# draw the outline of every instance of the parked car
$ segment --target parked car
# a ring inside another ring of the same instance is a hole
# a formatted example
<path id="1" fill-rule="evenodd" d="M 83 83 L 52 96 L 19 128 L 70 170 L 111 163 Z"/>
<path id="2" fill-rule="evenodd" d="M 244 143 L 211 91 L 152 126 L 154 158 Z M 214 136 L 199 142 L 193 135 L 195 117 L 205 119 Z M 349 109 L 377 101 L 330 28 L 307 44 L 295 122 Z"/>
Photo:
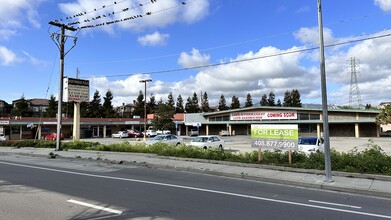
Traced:
<path id="1" fill-rule="evenodd" d="M 53 133 L 55 132 L 48 134 L 47 133 L 44 137 L 44 139 L 47 140 L 56 140 L 57 138 L 57 133 Z M 64 134 L 61 134 L 60 136 L 60 140 L 64 140 Z"/>
<path id="2" fill-rule="evenodd" d="M 129 131 L 119 131 L 117 132 L 112 134 L 112 138 L 125 138 L 129 137 L 128 132 Z"/>
<path id="3" fill-rule="evenodd" d="M 228 130 L 220 130 L 219 135 L 222 136 L 229 136 L 230 135 Z"/>
<path id="4" fill-rule="evenodd" d="M 220 139 L 218 136 L 214 135 L 209 135 L 211 136 L 199 136 L 193 139 L 187 144 L 191 146 L 201 147 L 205 149 L 212 148 L 216 148 L 223 149 L 224 147 L 224 140 Z"/>
<path id="5" fill-rule="evenodd" d="M 133 129 L 129 129 L 131 130 L 127 130 L 128 134 L 129 137 L 133 137 L 137 138 L 143 136 L 143 134 L 137 130 Z"/>
<path id="6" fill-rule="evenodd" d="M 199 133 L 198 129 L 191 129 L 189 135 L 190 136 L 198 136 L 199 134 Z"/>
<path id="7" fill-rule="evenodd" d="M 184 143 L 184 141 L 182 137 L 179 137 L 175 135 L 169 134 L 165 135 L 158 135 L 156 136 L 152 139 L 146 141 L 146 144 L 149 145 L 150 145 L 161 142 L 162 143 L 166 143 L 172 145 L 177 146 Z"/>
<path id="8" fill-rule="evenodd" d="M 298 150 L 307 154 L 314 153 L 319 151 L 323 151 L 321 150 L 324 149 L 323 143 L 323 139 L 321 138 L 311 136 L 305 137 L 299 137 L 298 142 Z"/>
<path id="9" fill-rule="evenodd" d="M 167 130 L 158 130 L 156 131 L 157 135 L 167 134 L 171 134 L 171 131 Z"/>
<path id="10" fill-rule="evenodd" d="M 391 137 L 391 130 L 388 130 L 380 133 L 380 137 Z"/>
<path id="11" fill-rule="evenodd" d="M 145 133 L 147 137 L 153 137 L 157 135 L 157 132 L 154 130 L 149 129 L 149 130 L 144 131 L 143 134 Z"/>
<path id="12" fill-rule="evenodd" d="M 6 137 L 2 134 L 0 134 L 0 141 L 6 141 Z"/>

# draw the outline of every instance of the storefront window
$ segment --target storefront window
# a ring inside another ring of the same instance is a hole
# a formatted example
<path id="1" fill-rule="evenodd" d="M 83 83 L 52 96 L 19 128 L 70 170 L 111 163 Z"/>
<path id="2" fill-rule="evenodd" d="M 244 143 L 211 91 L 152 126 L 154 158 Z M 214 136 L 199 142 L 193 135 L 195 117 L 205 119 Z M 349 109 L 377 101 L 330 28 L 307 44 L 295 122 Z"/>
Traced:
<path id="1" fill-rule="evenodd" d="M 11 134 L 20 134 L 20 127 L 16 126 L 12 126 L 11 129 Z"/>
<path id="2" fill-rule="evenodd" d="M 320 114 L 310 114 L 310 120 L 320 120 Z"/>

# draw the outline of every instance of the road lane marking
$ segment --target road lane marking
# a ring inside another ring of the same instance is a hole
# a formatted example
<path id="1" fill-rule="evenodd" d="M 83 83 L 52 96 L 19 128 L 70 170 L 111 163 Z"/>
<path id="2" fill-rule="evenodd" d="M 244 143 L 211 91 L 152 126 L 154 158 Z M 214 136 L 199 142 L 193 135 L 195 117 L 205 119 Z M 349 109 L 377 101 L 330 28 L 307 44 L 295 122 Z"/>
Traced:
<path id="1" fill-rule="evenodd" d="M 321 209 L 325 210 L 336 211 L 344 213 L 348 213 L 366 216 L 376 217 L 380 218 L 391 219 L 391 215 L 386 215 L 364 212 L 335 208 L 324 206 L 315 205 L 303 203 L 287 201 L 267 198 L 248 195 L 221 191 L 205 189 L 203 188 L 192 187 L 179 185 L 155 182 L 142 180 L 133 179 L 117 177 L 106 176 L 93 174 L 83 173 L 71 171 L 62 170 L 50 168 L 40 167 L 28 165 L 6 162 L 0 161 L 0 164 L 4 164 L 14 166 L 24 167 L 29 168 L 49 171 L 69 174 L 99 178 L 117 180 L 155 185 L 183 189 L 212 193 L 223 195 L 233 196 L 243 198 L 272 202 L 276 203 L 307 207 Z"/>
<path id="2" fill-rule="evenodd" d="M 71 199 L 70 199 L 66 201 L 72 203 L 77 204 L 83 206 L 89 207 L 91 208 L 100 210 L 116 214 L 120 215 L 124 212 L 117 210 L 113 209 L 100 206 L 95 205 L 88 203 L 75 200 Z"/>
<path id="3" fill-rule="evenodd" d="M 349 208 L 360 209 L 363 207 L 349 205 L 345 204 L 333 203 L 321 201 L 313 200 L 308 200 L 309 202 L 323 204 L 335 206 L 347 207 Z"/>

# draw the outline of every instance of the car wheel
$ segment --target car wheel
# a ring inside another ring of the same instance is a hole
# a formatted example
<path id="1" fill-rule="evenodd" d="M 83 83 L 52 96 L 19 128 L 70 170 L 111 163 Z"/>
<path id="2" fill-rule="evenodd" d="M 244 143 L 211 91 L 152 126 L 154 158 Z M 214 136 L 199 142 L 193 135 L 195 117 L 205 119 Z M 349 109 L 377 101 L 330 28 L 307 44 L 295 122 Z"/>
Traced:
<path id="1" fill-rule="evenodd" d="M 221 150 L 223 150 L 223 146 L 221 145 L 220 144 L 218 148 Z"/>
<path id="2" fill-rule="evenodd" d="M 182 143 L 179 142 L 175 145 L 178 146 Z"/>
<path id="3" fill-rule="evenodd" d="M 207 146 L 204 146 L 203 149 L 206 149 L 204 150 L 208 149 Z"/>

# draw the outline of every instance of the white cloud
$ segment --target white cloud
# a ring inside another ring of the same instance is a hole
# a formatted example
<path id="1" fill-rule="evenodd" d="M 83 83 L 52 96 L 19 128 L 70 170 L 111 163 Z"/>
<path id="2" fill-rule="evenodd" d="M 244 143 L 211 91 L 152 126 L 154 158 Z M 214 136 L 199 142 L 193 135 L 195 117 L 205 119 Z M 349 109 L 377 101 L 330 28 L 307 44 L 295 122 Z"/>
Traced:
<path id="1" fill-rule="evenodd" d="M 300 29 L 294 33 L 294 37 L 302 43 L 304 44 L 308 44 L 316 46 L 319 45 L 319 32 L 317 27 L 307 28 L 309 27 L 300 28 Z M 324 43 L 327 44 L 334 42 L 335 40 L 333 36 L 332 30 L 328 28 L 324 28 L 323 31 Z"/>
<path id="2" fill-rule="evenodd" d="M 28 59 L 31 64 L 42 67 L 43 66 L 49 65 L 48 64 L 48 62 L 41 60 L 33 56 L 27 52 L 25 51 L 23 51 L 23 53 Z"/>
<path id="3" fill-rule="evenodd" d="M 310 11 L 310 7 L 307 5 L 300 7 L 299 9 L 294 12 L 298 13 L 305 13 Z"/>
<path id="4" fill-rule="evenodd" d="M 391 1 L 389 0 L 375 0 L 374 3 L 375 1 L 375 5 L 379 6 L 382 10 L 387 12 L 391 12 Z"/>
<path id="5" fill-rule="evenodd" d="M 162 34 L 156 31 L 152 34 L 148 34 L 138 38 L 138 41 L 141 45 L 146 46 L 159 46 L 166 45 L 166 42 L 169 37 L 169 34 Z"/>
<path id="6" fill-rule="evenodd" d="M 7 29 L 0 29 L 0 40 L 9 40 L 12 36 L 16 35 L 16 31 L 15 30 Z"/>
<path id="7" fill-rule="evenodd" d="M 209 0 L 200 0 L 186 3 L 184 6 L 180 0 L 167 0 L 144 4 L 140 7 L 140 2 L 135 0 L 122 1 L 113 6 L 103 8 L 101 1 L 78 0 L 74 3 L 63 3 L 59 4 L 60 9 L 66 16 L 92 11 L 97 8 L 96 12 L 90 13 L 84 16 L 77 17 L 77 21 L 81 22 L 80 26 L 91 25 L 111 21 L 124 19 L 136 15 L 142 15 L 143 17 L 120 22 L 114 25 L 103 27 L 103 30 L 110 32 L 116 27 L 123 29 L 129 29 L 135 31 L 141 31 L 150 28 L 156 28 L 163 27 L 178 22 L 193 23 L 203 18 L 208 14 L 209 6 Z M 92 21 L 92 18 L 96 18 L 97 16 L 103 16 L 99 20 Z M 108 14 L 113 12 L 113 11 L 118 13 L 107 16 Z M 90 19 L 91 22 L 84 22 L 85 19 Z M 150 12 L 151 12 L 151 15 L 145 15 Z M 76 21 L 71 19 L 69 21 L 71 22 Z M 127 8 L 130 10 L 122 10 Z"/>
<path id="8" fill-rule="evenodd" d="M 10 65 L 19 61 L 19 60 L 14 52 L 5 47 L 0 45 L 0 64 L 6 66 Z"/>
<path id="9" fill-rule="evenodd" d="M 37 9 L 39 5 L 44 1 L 42 0 L 37 0 L 33 1 L 27 0 L 2 0 L 0 10 L 0 29 L 4 33 L 9 33 L 7 34 L 14 32 L 16 29 L 28 26 L 24 24 L 25 20 L 26 20 L 32 25 L 36 28 L 40 28 L 40 24 Z M 1 39 L 5 37 L 0 37 Z"/>
<path id="10" fill-rule="evenodd" d="M 198 49 L 193 48 L 191 54 L 184 52 L 181 53 L 179 58 L 178 59 L 178 64 L 179 64 L 183 67 L 187 68 L 191 67 L 207 65 L 209 63 L 210 59 L 210 55 L 205 54 L 201 54 Z"/>

